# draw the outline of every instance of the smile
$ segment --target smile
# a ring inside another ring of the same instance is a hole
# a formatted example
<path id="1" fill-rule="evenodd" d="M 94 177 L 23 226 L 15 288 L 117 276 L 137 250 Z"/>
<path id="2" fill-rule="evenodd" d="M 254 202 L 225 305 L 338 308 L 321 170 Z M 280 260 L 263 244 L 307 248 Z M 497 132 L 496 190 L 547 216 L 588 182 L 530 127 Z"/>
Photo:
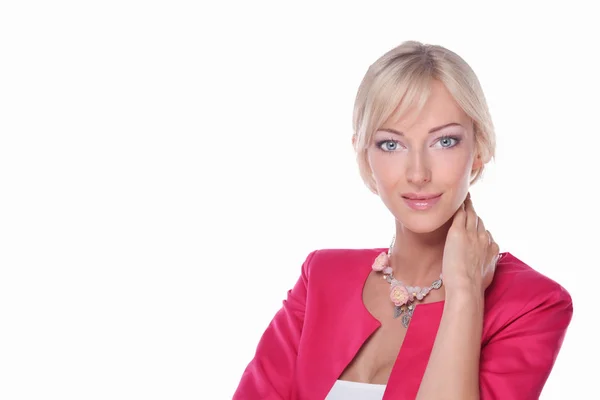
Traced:
<path id="1" fill-rule="evenodd" d="M 420 195 L 409 194 L 401 196 L 405 202 L 410 208 L 414 210 L 419 211 L 427 210 L 433 207 L 441 198 L 441 194 L 433 195 Z"/>

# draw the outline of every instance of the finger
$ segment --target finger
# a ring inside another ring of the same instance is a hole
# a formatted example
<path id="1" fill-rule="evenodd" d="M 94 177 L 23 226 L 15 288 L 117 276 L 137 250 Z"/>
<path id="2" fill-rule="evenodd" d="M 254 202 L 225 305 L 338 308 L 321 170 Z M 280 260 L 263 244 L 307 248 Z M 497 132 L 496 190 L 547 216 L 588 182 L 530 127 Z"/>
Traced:
<path id="1" fill-rule="evenodd" d="M 491 232 L 487 231 L 490 237 L 491 241 L 491 246 L 490 244 L 491 251 L 494 255 L 495 257 L 499 257 L 500 250 L 499 246 L 495 241 L 492 236 Z"/>
<path id="2" fill-rule="evenodd" d="M 488 248 L 488 256 L 491 261 L 489 262 L 495 266 L 499 258 L 499 245 L 495 242 L 491 233 L 492 232 L 486 231 L 490 241 L 490 244 Z"/>
<path id="3" fill-rule="evenodd" d="M 464 203 L 463 203 L 456 212 L 453 218 L 452 226 L 463 228 L 465 227 L 466 215 L 465 206 L 464 208 Z"/>
<path id="4" fill-rule="evenodd" d="M 480 233 L 486 234 L 486 236 L 488 236 L 486 232 L 485 226 L 481 218 L 479 217 L 477 217 L 477 232 Z M 491 243 L 491 236 L 489 236 Z"/>
<path id="5" fill-rule="evenodd" d="M 499 258 L 499 247 L 497 243 L 493 242 L 492 241 L 492 245 L 489 247 L 491 248 L 492 260 L 489 268 L 493 271 L 497 270 L 496 269 Z"/>
<path id="6" fill-rule="evenodd" d="M 492 247 L 492 251 L 496 259 L 496 261 L 499 259 L 500 255 L 500 250 L 499 245 L 495 242 L 493 240 L 491 247 Z"/>
<path id="7" fill-rule="evenodd" d="M 492 281 L 496 271 L 497 265 L 499 258 L 499 246 L 493 241 L 493 237 L 489 231 L 486 231 L 486 235 L 490 238 L 491 242 L 491 246 L 488 246 L 487 255 L 489 261 L 486 265 L 484 273 L 486 285 L 486 289 Z"/>
<path id="8" fill-rule="evenodd" d="M 486 231 L 489 236 L 490 240 L 490 243 L 495 243 L 495 242 L 492 235 L 490 231 Z"/>
<path id="9" fill-rule="evenodd" d="M 466 225 L 467 230 L 476 231 L 477 229 L 477 216 L 475 212 L 471 198 L 469 193 L 465 201 L 466 221 Z"/>

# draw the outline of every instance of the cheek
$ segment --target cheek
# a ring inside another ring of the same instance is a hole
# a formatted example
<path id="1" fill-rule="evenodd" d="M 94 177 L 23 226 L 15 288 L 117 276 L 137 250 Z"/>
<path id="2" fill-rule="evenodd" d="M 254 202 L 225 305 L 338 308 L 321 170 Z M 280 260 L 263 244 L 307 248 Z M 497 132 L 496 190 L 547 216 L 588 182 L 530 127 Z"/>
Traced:
<path id="1" fill-rule="evenodd" d="M 434 178 L 443 179 L 444 181 L 453 182 L 469 181 L 471 172 L 473 159 L 470 153 L 455 151 L 457 152 L 447 151 L 434 158 L 435 169 L 434 172 Z"/>
<path id="2" fill-rule="evenodd" d="M 392 185 L 402 178 L 402 156 L 398 154 L 394 154 L 394 155 L 378 153 L 373 151 L 368 154 L 368 161 L 376 183 L 381 187 L 387 187 Z"/>
<path id="3" fill-rule="evenodd" d="M 460 143 L 452 149 L 437 149 L 430 153 L 432 164 L 435 168 L 433 172 L 439 176 L 443 176 L 454 181 L 459 181 L 464 179 L 469 180 L 475 156 L 473 144 L 469 139 L 466 138 Z"/>
<path id="4" fill-rule="evenodd" d="M 457 209 L 460 205 L 469 190 L 470 184 L 473 156 L 468 152 L 449 152 L 438 159 L 439 162 L 433 176 L 434 184 L 437 176 L 437 183 L 441 184 L 447 189 L 453 209 Z"/>

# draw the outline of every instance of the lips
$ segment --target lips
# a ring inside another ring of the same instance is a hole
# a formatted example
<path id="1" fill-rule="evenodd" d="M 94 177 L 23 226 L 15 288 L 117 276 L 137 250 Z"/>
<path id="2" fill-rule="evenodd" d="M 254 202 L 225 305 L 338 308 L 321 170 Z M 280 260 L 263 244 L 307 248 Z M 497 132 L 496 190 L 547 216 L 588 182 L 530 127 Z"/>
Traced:
<path id="1" fill-rule="evenodd" d="M 436 198 L 441 196 L 441 194 L 420 194 L 409 193 L 401 195 L 403 198 L 411 200 L 428 200 Z"/>
<path id="2" fill-rule="evenodd" d="M 416 211 L 423 211 L 427 210 L 431 208 L 438 202 L 441 197 L 441 194 L 416 194 L 411 193 L 402 195 L 402 197 L 406 204 L 412 209 Z"/>

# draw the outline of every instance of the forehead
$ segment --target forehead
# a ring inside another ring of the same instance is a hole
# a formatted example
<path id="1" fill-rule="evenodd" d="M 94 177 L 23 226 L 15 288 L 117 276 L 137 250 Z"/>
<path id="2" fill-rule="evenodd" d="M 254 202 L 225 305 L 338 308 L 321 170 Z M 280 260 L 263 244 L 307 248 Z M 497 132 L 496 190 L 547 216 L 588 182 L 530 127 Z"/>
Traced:
<path id="1" fill-rule="evenodd" d="M 448 90 L 440 81 L 435 80 L 431 82 L 426 100 L 421 108 L 416 104 L 410 104 L 407 109 L 405 104 L 400 103 L 396 110 L 383 125 L 382 128 L 393 128 L 405 132 L 415 129 L 423 128 L 427 129 L 455 122 L 467 128 L 472 125 L 472 120 L 462 109 Z M 406 112 L 399 112 L 398 109 L 406 109 Z"/>

